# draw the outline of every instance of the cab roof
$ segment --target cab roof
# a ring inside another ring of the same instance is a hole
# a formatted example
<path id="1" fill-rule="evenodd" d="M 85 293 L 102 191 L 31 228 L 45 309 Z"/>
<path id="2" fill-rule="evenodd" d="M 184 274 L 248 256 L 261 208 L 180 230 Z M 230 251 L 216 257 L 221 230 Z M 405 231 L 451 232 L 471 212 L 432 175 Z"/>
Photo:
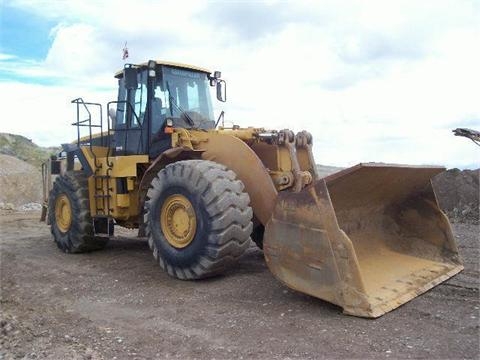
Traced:
<path id="1" fill-rule="evenodd" d="M 180 68 L 197 71 L 202 72 L 209 74 L 211 73 L 211 71 L 207 69 L 200 67 L 197 66 L 180 63 L 168 61 L 160 60 L 155 60 L 156 64 L 159 65 L 165 65 Z M 147 68 L 148 64 L 148 62 L 149 61 L 138 64 L 132 64 L 135 66 L 139 68 Z M 123 74 L 123 68 L 115 73 L 115 77 L 117 78 L 121 78 Z"/>

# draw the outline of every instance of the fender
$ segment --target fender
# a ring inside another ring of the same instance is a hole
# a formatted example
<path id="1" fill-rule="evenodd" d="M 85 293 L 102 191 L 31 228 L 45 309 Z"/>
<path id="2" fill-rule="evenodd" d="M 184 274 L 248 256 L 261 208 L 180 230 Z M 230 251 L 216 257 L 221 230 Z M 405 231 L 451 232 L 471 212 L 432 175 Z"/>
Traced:
<path id="1" fill-rule="evenodd" d="M 206 139 L 195 144 L 195 150 L 188 147 L 178 147 L 170 149 L 164 152 L 155 159 L 143 175 L 139 188 L 139 214 L 141 214 L 144 204 L 147 191 L 151 182 L 158 172 L 167 165 L 177 161 L 193 159 L 201 159 L 213 161 L 224 165 L 229 169 L 235 172 L 238 179 L 242 181 L 250 198 L 250 204 L 257 219 L 265 226 L 268 222 L 273 212 L 278 193 L 268 172 L 261 160 L 256 154 L 245 142 L 234 136 L 216 133 L 209 133 Z M 140 230 L 139 234 L 143 234 L 142 227 L 144 218 L 140 217 Z"/>
<path id="2" fill-rule="evenodd" d="M 265 226 L 273 212 L 278 193 L 268 172 L 261 160 L 256 154 L 245 142 L 234 136 L 218 133 L 209 133 L 207 141 L 203 141 L 196 145 L 201 152 L 202 159 L 209 160 L 222 164 L 236 173 L 237 177 L 242 181 L 245 187 L 245 191 L 249 194 L 252 208 L 257 219 Z"/>
<path id="3" fill-rule="evenodd" d="M 151 182 L 158 172 L 162 169 L 167 165 L 171 163 L 183 160 L 197 159 L 201 158 L 202 151 L 197 150 L 193 150 L 189 148 L 185 147 L 177 147 L 166 150 L 162 153 L 152 162 L 143 175 L 139 187 L 139 210 L 143 209 L 144 202 L 147 191 Z"/>

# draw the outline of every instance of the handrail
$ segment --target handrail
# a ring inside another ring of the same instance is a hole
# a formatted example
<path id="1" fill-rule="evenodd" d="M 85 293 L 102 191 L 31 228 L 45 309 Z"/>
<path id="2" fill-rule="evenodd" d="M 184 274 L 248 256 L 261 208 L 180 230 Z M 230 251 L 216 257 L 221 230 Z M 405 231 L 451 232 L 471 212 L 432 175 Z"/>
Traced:
<path id="1" fill-rule="evenodd" d="M 140 122 L 140 118 L 137 114 L 133 105 L 129 102 L 125 100 L 119 101 L 111 101 L 107 103 L 107 137 L 103 136 L 103 131 L 104 127 L 103 120 L 103 109 L 101 104 L 85 101 L 81 98 L 76 98 L 70 102 L 76 104 L 77 120 L 71 124 L 77 126 L 77 143 L 78 149 L 88 138 L 88 143 L 89 149 L 94 161 L 95 194 L 95 206 L 97 210 L 97 215 L 102 214 L 106 216 L 110 216 L 110 193 L 112 190 L 110 187 L 110 179 L 113 162 L 109 159 L 114 153 L 112 147 L 112 131 L 114 130 L 119 132 L 126 131 L 124 138 L 124 151 L 126 156 L 129 131 L 140 131 L 140 135 L 137 152 L 142 148 L 144 140 L 143 138 L 144 122 Z M 100 128 L 101 135 L 100 138 L 100 144 L 107 147 L 106 156 L 106 172 L 100 172 L 103 163 L 99 161 L 96 154 L 93 150 L 93 139 L 92 128 Z M 125 124 L 125 128 L 118 128 L 114 123 L 114 119 L 109 117 L 110 109 L 111 104 L 126 104 L 122 109 L 132 115 Z M 99 122 L 93 123 L 91 106 L 99 109 Z M 88 127 L 88 137 L 81 141 L 80 127 Z M 86 118 L 82 119 L 80 117 L 81 108 L 86 111 Z M 102 209 L 99 208 L 98 203 L 101 198 L 102 204 Z M 137 126 L 131 127 L 132 120 L 136 122 Z M 106 190 L 104 181 L 106 178 Z M 97 180 L 101 181 L 97 186 Z M 101 190 L 101 194 L 96 193 Z"/>
<path id="2" fill-rule="evenodd" d="M 70 103 L 75 103 L 77 108 L 77 121 L 71 124 L 77 126 L 77 146 L 80 147 L 80 127 L 88 127 L 89 129 L 88 140 L 89 138 L 89 149 L 94 158 L 94 163 L 96 167 L 101 167 L 101 164 L 98 164 L 96 155 L 93 151 L 92 146 L 92 141 L 93 137 L 92 132 L 92 128 L 100 128 L 100 133 L 103 133 L 103 111 L 101 103 L 85 102 L 80 96 L 79 98 L 73 99 Z M 92 114 L 89 109 L 88 105 L 95 106 L 99 107 L 99 114 L 100 119 L 99 124 L 92 124 Z M 80 121 L 80 108 L 82 105 L 89 116 L 85 119 Z M 101 145 L 104 146 L 104 140 L 101 136 Z"/>

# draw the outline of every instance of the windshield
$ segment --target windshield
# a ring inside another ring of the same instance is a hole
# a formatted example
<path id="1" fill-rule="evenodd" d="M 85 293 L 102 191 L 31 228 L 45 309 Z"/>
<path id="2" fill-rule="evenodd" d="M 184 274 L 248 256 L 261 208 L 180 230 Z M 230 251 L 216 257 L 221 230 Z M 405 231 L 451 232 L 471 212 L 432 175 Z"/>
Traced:
<path id="1" fill-rule="evenodd" d="M 209 129 L 215 126 L 214 120 L 209 85 L 209 81 L 206 73 L 199 72 L 171 67 L 163 66 L 163 73 L 162 80 L 157 80 L 155 90 L 153 103 L 156 104 L 153 108 L 154 113 L 160 111 L 160 115 L 173 118 L 174 126 L 193 128 Z"/>

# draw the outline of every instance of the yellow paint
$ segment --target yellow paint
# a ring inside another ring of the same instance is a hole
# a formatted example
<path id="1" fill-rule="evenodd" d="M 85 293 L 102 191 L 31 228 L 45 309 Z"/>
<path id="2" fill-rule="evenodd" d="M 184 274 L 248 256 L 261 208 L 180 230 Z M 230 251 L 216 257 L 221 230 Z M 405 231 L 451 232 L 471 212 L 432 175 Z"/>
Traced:
<path id="1" fill-rule="evenodd" d="M 92 169 L 95 169 L 95 159 L 97 159 L 97 165 L 101 158 L 105 158 L 107 155 L 109 151 L 110 150 L 106 147 L 93 146 L 85 145 L 86 146 L 81 146 L 80 148 L 84 156 Z"/>
<path id="2" fill-rule="evenodd" d="M 144 164 L 149 163 L 149 159 L 148 155 L 131 155 L 127 156 L 112 157 L 108 159 L 113 164 L 111 174 L 111 176 L 116 177 L 128 177 L 137 176 L 137 164 L 144 163 Z"/>
<path id="3" fill-rule="evenodd" d="M 194 65 L 190 65 L 176 62 L 172 62 L 163 60 L 156 60 L 156 64 L 159 65 L 163 65 L 182 68 L 184 69 L 202 72 L 210 74 L 212 72 L 211 71 L 205 68 L 199 67 Z M 123 69 L 116 72 L 115 75 L 116 78 L 120 78 L 123 77 Z M 144 63 L 137 64 L 136 67 L 143 68 L 147 68 L 148 64 L 148 62 L 142 62 Z"/>
<path id="4" fill-rule="evenodd" d="M 97 169 L 95 176 L 89 177 L 89 191 L 90 209 L 92 216 L 97 215 L 104 215 L 108 214 L 118 220 L 130 220 L 134 221 L 138 215 L 138 190 L 135 184 L 135 180 L 137 176 L 137 164 L 149 164 L 149 155 L 111 156 L 107 158 L 108 148 L 104 147 L 96 147 L 82 146 L 81 150 L 93 170 Z M 116 178 L 127 178 L 127 186 L 128 194 L 117 194 Z M 107 195 L 107 193 L 112 196 L 107 200 L 101 197 L 95 197 L 95 195 Z M 110 209 L 106 209 L 108 204 Z M 109 175 L 109 178 L 104 177 Z"/>
<path id="5" fill-rule="evenodd" d="M 130 177 L 128 178 L 127 179 L 127 190 L 129 191 L 133 191 L 135 188 L 135 177 Z"/>
<path id="6" fill-rule="evenodd" d="M 174 194 L 167 198 L 162 205 L 160 216 L 160 222 L 162 231 L 169 244 L 176 248 L 184 248 L 190 244 L 195 236 L 197 225 L 195 210 L 189 200 L 184 196 L 180 194 Z"/>
<path id="7" fill-rule="evenodd" d="M 55 218 L 57 226 L 61 232 L 65 233 L 69 231 L 72 221 L 72 215 L 71 204 L 69 199 L 66 194 L 61 194 L 56 198 L 55 205 Z"/>
<path id="8" fill-rule="evenodd" d="M 124 208 L 128 208 L 130 205 L 130 198 L 128 194 L 117 194 L 116 197 L 116 205 L 119 207 Z"/>
<path id="9" fill-rule="evenodd" d="M 79 139 L 81 143 L 89 141 L 90 139 L 94 140 L 93 139 L 99 138 L 103 136 L 105 137 L 109 135 L 112 135 L 113 137 L 114 131 L 112 130 L 111 129 L 109 134 L 108 131 L 104 131 L 100 133 L 92 134 L 92 136 L 84 136 Z M 77 145 L 78 142 L 77 139 L 73 141 L 72 140 L 71 144 Z"/>
<path id="10" fill-rule="evenodd" d="M 382 164 L 361 164 L 315 182 L 313 186 L 303 189 L 300 193 L 284 192 L 279 194 L 272 218 L 267 224 L 264 237 L 264 254 L 269 268 L 275 276 L 291 288 L 331 302 L 343 307 L 345 313 L 365 317 L 378 317 L 408 301 L 457 273 L 463 269 L 448 221 L 436 202 L 430 179 L 443 169 L 394 166 Z"/>

